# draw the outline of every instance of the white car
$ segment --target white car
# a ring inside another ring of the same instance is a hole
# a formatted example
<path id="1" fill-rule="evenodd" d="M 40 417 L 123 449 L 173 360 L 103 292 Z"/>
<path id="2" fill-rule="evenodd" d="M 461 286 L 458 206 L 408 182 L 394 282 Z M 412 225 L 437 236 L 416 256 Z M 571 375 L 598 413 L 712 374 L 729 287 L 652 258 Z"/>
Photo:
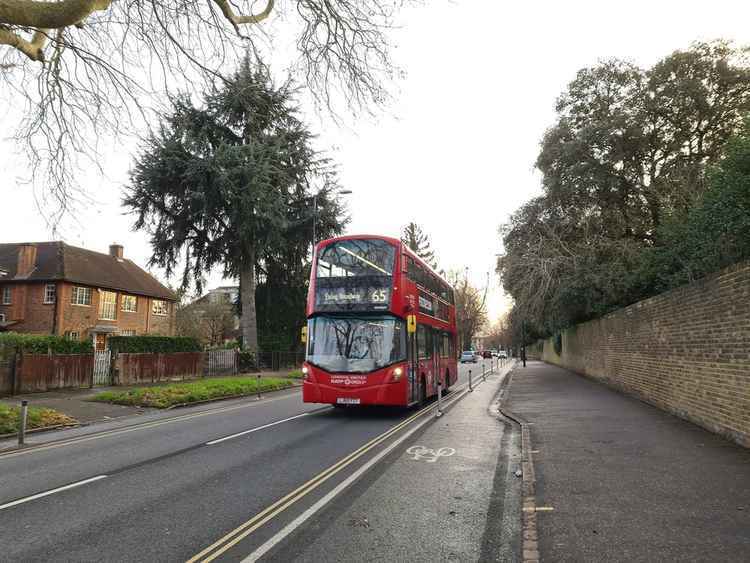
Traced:
<path id="1" fill-rule="evenodd" d="M 473 351 L 463 351 L 460 358 L 460 363 L 477 363 L 478 359 L 477 354 Z"/>

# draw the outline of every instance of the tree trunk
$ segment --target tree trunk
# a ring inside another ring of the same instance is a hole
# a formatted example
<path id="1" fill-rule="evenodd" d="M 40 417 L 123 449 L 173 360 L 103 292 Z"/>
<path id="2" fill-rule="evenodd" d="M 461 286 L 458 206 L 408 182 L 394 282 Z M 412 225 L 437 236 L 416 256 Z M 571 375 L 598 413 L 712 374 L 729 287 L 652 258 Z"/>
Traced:
<path id="1" fill-rule="evenodd" d="M 241 321 L 242 346 L 246 350 L 253 352 L 258 352 L 257 331 L 257 321 L 255 297 L 256 286 L 255 273 L 254 252 L 251 259 L 246 264 L 241 267 L 240 276 L 240 296 L 242 308 Z"/>

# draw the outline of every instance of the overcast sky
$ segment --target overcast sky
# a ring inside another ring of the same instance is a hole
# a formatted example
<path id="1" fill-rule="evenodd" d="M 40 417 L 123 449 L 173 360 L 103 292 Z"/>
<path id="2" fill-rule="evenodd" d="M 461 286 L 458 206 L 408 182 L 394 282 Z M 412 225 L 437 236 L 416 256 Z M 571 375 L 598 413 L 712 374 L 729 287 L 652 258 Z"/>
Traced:
<path id="1" fill-rule="evenodd" d="M 407 74 L 394 91 L 395 101 L 375 120 L 350 119 L 343 128 L 311 112 L 307 119 L 340 167 L 343 186 L 354 193 L 346 197 L 352 217 L 348 233 L 370 233 L 397 236 L 403 224 L 414 220 L 430 235 L 442 269 L 462 269 L 468 265 L 471 281 L 484 288 L 489 271 L 489 312 L 493 321 L 509 306 L 494 273 L 495 254 L 502 250 L 496 229 L 522 202 L 539 193 L 539 175 L 532 168 L 544 130 L 554 122 L 554 101 L 579 69 L 607 57 L 624 57 L 646 66 L 693 41 L 723 38 L 750 45 L 750 3 L 739 1 L 632 1 L 625 3 L 580 0 L 507 2 L 496 0 L 425 0 L 423 5 L 403 11 L 399 29 L 393 31 L 394 58 Z M 59 237 L 70 243 L 105 252 L 112 241 L 124 244 L 126 256 L 144 266 L 150 255 L 147 234 L 130 232 L 131 218 L 123 215 L 119 204 L 135 145 L 127 145 L 106 157 L 107 178 L 88 173 L 82 182 L 97 202 L 80 211 L 76 221 L 67 220 Z M 28 175 L 10 142 L 0 140 L 0 241 L 49 240 L 51 233 L 35 208 L 30 188 L 19 180 Z M 223 283 L 220 276 L 213 275 L 209 287 Z"/>

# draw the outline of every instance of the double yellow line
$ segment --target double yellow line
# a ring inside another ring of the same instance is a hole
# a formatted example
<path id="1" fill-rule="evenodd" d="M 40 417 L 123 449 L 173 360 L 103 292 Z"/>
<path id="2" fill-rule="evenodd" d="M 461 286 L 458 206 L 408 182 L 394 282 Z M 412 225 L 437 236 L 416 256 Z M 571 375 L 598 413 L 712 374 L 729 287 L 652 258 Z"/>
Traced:
<path id="1" fill-rule="evenodd" d="M 389 438 L 413 421 L 436 408 L 436 403 L 419 411 L 384 433 L 368 442 L 299 487 L 274 503 L 259 513 L 189 559 L 187 563 L 194 563 L 198 561 L 205 563 L 212 561 L 240 542 L 249 535 L 346 467 Z M 459 388 L 448 394 L 452 401 L 457 399 Z"/>

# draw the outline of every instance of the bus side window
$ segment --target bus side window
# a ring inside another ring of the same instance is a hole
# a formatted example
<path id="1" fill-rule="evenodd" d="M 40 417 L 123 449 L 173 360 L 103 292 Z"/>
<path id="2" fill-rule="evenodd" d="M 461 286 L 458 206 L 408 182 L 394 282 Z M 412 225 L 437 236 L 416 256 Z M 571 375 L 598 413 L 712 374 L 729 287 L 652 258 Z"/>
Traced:
<path id="1" fill-rule="evenodd" d="M 433 347 L 432 332 L 426 325 L 417 325 L 417 335 L 418 357 L 421 359 L 428 359 L 432 357 L 432 345 Z"/>
<path id="2" fill-rule="evenodd" d="M 408 256 L 408 260 L 407 275 L 410 280 L 414 282 L 416 281 L 416 273 L 415 264 L 413 258 L 409 257 Z"/>
<path id="3" fill-rule="evenodd" d="M 424 358 L 426 353 L 426 331 L 424 325 L 417 325 L 417 342 L 418 358 Z"/>

